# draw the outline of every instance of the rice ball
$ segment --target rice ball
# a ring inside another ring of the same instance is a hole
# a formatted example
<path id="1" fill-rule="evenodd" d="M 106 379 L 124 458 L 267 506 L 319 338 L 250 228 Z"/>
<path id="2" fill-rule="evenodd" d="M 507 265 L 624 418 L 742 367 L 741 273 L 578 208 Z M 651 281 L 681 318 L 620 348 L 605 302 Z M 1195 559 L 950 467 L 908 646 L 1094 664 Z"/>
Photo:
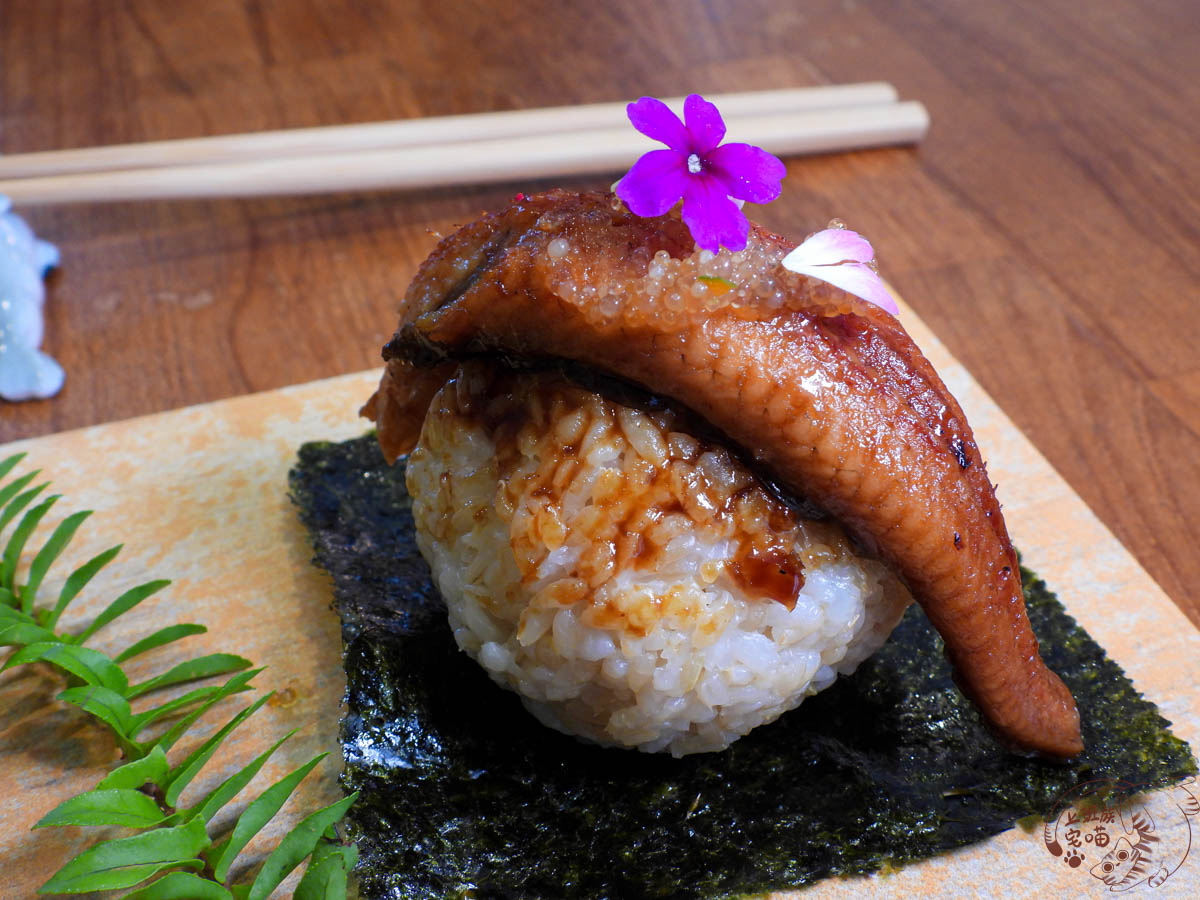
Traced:
<path id="1" fill-rule="evenodd" d="M 777 498 L 729 450 L 688 433 L 680 416 L 668 410 L 635 408 L 578 387 L 553 374 L 515 374 L 477 362 L 464 365 L 434 398 L 406 471 L 419 545 L 446 603 L 455 640 L 498 684 L 517 692 L 530 712 L 546 725 L 601 745 L 684 754 L 721 750 L 756 726 L 770 722 L 853 669 L 883 644 L 912 599 L 903 584 L 879 562 L 860 555 L 838 526 L 802 516 Z"/>

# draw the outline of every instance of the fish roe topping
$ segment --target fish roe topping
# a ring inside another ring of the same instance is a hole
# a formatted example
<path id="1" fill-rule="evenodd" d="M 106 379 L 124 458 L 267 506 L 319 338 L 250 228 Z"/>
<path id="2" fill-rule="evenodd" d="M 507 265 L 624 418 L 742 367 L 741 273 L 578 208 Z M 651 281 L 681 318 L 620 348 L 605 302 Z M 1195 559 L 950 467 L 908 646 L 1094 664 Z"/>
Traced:
<path id="1" fill-rule="evenodd" d="M 726 450 L 684 432 L 678 415 L 665 409 L 647 412 L 622 405 L 563 381 L 559 376 L 502 374 L 481 363 L 465 364 L 429 410 L 422 443 L 437 441 L 436 433 L 451 430 L 481 432 L 493 448 L 498 486 L 491 502 L 501 519 L 508 522 L 509 540 L 523 584 L 538 587 L 534 605 L 569 606 L 589 595 L 595 598 L 587 616 L 599 627 L 620 624 L 639 633 L 648 630 L 664 615 L 693 616 L 688 591 L 636 594 L 603 588 L 621 581 L 624 572 L 670 569 L 675 559 L 701 545 L 710 548 L 697 568 L 700 579 L 709 585 L 721 579 L 752 597 L 792 606 L 804 584 L 804 568 L 854 554 L 848 540 L 835 524 L 807 520 L 767 491 L 760 481 Z M 570 576 L 540 584 L 547 570 L 562 571 L 567 559 Z"/>
<path id="2" fill-rule="evenodd" d="M 618 280 L 606 281 L 604 273 L 588 269 L 586 245 L 563 229 L 561 219 L 549 212 L 538 221 L 538 228 L 546 233 L 545 258 L 548 285 L 557 296 L 581 309 L 590 322 L 635 325 L 645 320 L 672 327 L 684 327 L 719 312 L 745 318 L 770 318 L 785 311 L 816 306 L 848 308 L 847 295 L 821 280 L 793 272 L 779 265 L 785 253 L 752 230 L 746 248 L 735 253 L 723 248 L 719 253 L 699 248 L 684 256 L 674 256 L 664 248 L 652 253 L 644 246 L 633 249 L 627 262 L 634 274 L 627 271 L 613 272 Z M 829 227 L 844 227 L 835 219 Z"/>

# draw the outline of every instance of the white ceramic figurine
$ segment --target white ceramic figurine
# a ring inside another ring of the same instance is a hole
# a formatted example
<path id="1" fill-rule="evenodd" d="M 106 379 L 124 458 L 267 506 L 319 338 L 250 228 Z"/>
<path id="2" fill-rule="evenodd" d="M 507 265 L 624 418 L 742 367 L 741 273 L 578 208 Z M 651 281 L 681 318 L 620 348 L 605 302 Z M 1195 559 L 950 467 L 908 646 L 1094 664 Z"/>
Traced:
<path id="1" fill-rule="evenodd" d="M 46 272 L 58 264 L 59 252 L 52 244 L 38 239 L 24 221 L 10 210 L 10 200 L 0 195 L 0 398 L 10 401 L 47 398 L 54 395 L 61 389 L 64 379 L 63 369 L 55 360 L 38 349 L 43 335 L 42 309 L 45 297 L 43 278 Z"/>

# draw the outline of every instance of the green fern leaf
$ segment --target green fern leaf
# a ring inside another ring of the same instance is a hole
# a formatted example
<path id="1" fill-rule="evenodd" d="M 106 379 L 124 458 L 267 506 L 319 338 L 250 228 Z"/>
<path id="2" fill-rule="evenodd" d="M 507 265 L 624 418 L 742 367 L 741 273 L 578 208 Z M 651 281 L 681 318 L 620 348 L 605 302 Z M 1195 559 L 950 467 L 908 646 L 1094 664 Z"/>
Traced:
<path id="1" fill-rule="evenodd" d="M 225 739 L 231 733 L 243 722 L 260 709 L 273 695 L 268 693 L 237 714 L 224 726 L 195 750 L 178 766 L 171 771 L 165 793 L 166 802 L 171 808 L 175 806 L 182 791 L 195 777 Z"/>
<path id="2" fill-rule="evenodd" d="M 33 616 L 27 615 L 17 608 L 6 603 L 10 597 L 15 602 L 15 597 L 0 587 L 0 626 L 19 623 L 24 624 L 37 624 Z"/>
<path id="3" fill-rule="evenodd" d="M 286 835 L 268 857 L 252 884 L 247 900 L 266 900 L 290 872 L 312 853 L 328 828 L 341 819 L 357 797 L 357 792 L 308 816 Z"/>
<path id="4" fill-rule="evenodd" d="M 130 688 L 127 696 L 133 698 L 170 686 L 246 669 L 253 665 L 250 661 L 242 657 L 230 654 L 212 654 L 185 661 L 175 666 L 166 672 Z"/>
<path id="5" fill-rule="evenodd" d="M 96 790 L 128 788 L 141 788 L 145 785 L 152 784 L 162 787 L 170 767 L 164 751 L 158 747 L 154 747 L 147 755 L 115 769 L 96 786 Z"/>
<path id="6" fill-rule="evenodd" d="M 52 664 L 87 684 L 106 688 L 124 696 L 130 687 L 123 671 L 105 655 L 92 649 L 53 641 L 46 641 L 28 645 L 15 653 L 0 667 L 1 671 L 23 664 L 42 662 Z"/>
<path id="7" fill-rule="evenodd" d="M 120 900 L 233 900 L 234 894 L 221 885 L 189 872 L 175 872 L 166 875 L 147 886 L 121 896 Z"/>
<path id="8" fill-rule="evenodd" d="M 249 784 L 265 763 L 283 743 L 295 734 L 294 729 L 278 741 L 266 751 L 258 756 L 250 763 L 224 781 L 201 801 L 182 814 L 186 819 L 196 814 L 208 821 Z"/>
<path id="9" fill-rule="evenodd" d="M 0 462 L 0 480 L 7 476 L 10 471 L 22 460 L 25 458 L 26 454 L 22 452 L 11 455 Z M 3 501 L 0 501 L 1 506 Z"/>
<path id="10" fill-rule="evenodd" d="M 202 821 L 197 819 L 184 825 L 157 829 L 136 835 L 102 842 L 88 849 L 67 863 L 39 889 L 39 893 L 79 893 L 132 887 L 167 868 L 182 866 L 198 869 L 203 865 L 198 855 L 211 844 Z"/>
<path id="11" fill-rule="evenodd" d="M 136 606 L 144 600 L 171 584 L 170 580 L 157 580 L 134 587 L 120 595 L 104 610 L 97 617 L 93 622 L 77 639 L 81 642 L 86 640 L 102 627 Z"/>
<path id="12" fill-rule="evenodd" d="M 41 520 L 53 505 L 60 499 L 61 495 L 52 495 L 25 513 L 9 540 L 0 559 L 0 585 L 14 593 L 14 582 L 18 562 L 26 543 Z M 33 596 L 21 596 L 21 608 L 26 614 L 33 614 Z"/>
<path id="13" fill-rule="evenodd" d="M 159 825 L 170 818 L 150 796 L 136 789 L 125 788 L 121 789 L 97 789 L 69 798 L 41 819 L 34 827 L 81 826 L 117 825 L 142 829 Z"/>
<path id="14" fill-rule="evenodd" d="M 147 727 L 160 719 L 172 716 L 199 703 L 205 703 L 205 706 L 200 708 L 201 712 L 225 697 L 221 685 L 209 685 L 195 689 L 133 716 L 130 732 L 131 736 L 137 736 Z"/>
<path id="15" fill-rule="evenodd" d="M 169 715 L 173 715 L 197 703 L 201 704 L 173 726 L 154 743 L 162 746 L 162 750 L 169 750 L 188 728 L 206 712 L 227 697 L 245 690 L 251 690 L 246 685 L 246 679 L 238 680 L 242 676 L 235 676 L 223 684 L 209 684 L 173 698 L 165 703 L 133 716 L 132 734 L 139 734 L 147 726 Z"/>
<path id="16" fill-rule="evenodd" d="M 37 592 L 49 568 L 73 538 L 78 529 L 86 519 L 92 515 L 92 511 L 82 511 L 70 515 L 60 523 L 42 548 L 36 555 L 30 566 L 29 579 L 20 591 L 22 599 L 27 601 L 31 608 Z M 15 574 L 16 566 L 15 560 L 12 567 Z"/>
<path id="17" fill-rule="evenodd" d="M 210 861 L 216 879 L 224 883 L 230 867 L 240 852 L 249 842 L 277 813 L 299 784 L 327 754 L 322 753 L 276 782 L 247 807 L 239 817 L 232 834 L 222 845 L 215 849 Z"/>
<path id="18" fill-rule="evenodd" d="M 304 875 L 297 886 L 293 900 L 345 900 L 347 889 L 347 877 L 357 860 L 358 852 L 354 845 L 342 845 L 323 840 L 318 844 L 311 857 Z"/>
<path id="19" fill-rule="evenodd" d="M 42 642 L 52 642 L 56 640 L 55 635 L 40 626 L 26 622 L 15 622 L 7 623 L 0 620 L 0 646 L 22 646 Z"/>
<path id="20" fill-rule="evenodd" d="M 44 484 L 32 490 L 27 498 L 16 509 L 12 509 L 9 505 L 11 501 L 15 505 L 17 501 L 12 500 L 40 473 L 40 470 L 35 470 L 22 476 L 0 489 L 0 531 L 2 531 L 13 518 L 20 513 L 21 509 L 49 484 Z"/>
<path id="21" fill-rule="evenodd" d="M 115 657 L 116 663 L 121 663 L 156 648 L 189 636 L 206 633 L 208 629 L 202 625 L 187 623 L 183 623 L 165 627 L 156 631 L 147 637 L 135 643 Z"/>
<path id="22" fill-rule="evenodd" d="M 55 625 L 69 604 L 100 570 L 112 560 L 124 546 L 117 545 L 101 553 L 71 573 L 66 580 L 53 609 L 47 616 L 46 623 L 50 626 Z M 71 639 L 75 642 L 82 642 L 85 638 L 81 637 Z M 86 634 L 93 632 L 96 627 L 92 627 Z"/>
<path id="23" fill-rule="evenodd" d="M 221 686 L 197 708 L 183 717 L 154 742 L 154 746 L 159 746 L 166 750 L 170 749 L 202 715 L 227 696 L 251 689 L 247 683 L 263 670 L 260 668 L 238 673 Z"/>
<path id="24" fill-rule="evenodd" d="M 85 685 L 66 689 L 57 695 L 57 699 L 77 706 L 104 722 L 114 732 L 123 751 L 127 757 L 136 758 L 144 755 L 144 749 L 132 739 L 130 730 L 132 715 L 128 701 L 123 696 L 105 687 L 92 685 Z"/>
<path id="25" fill-rule="evenodd" d="M 0 533 L 16 520 L 17 524 L 0 553 L 0 646 L 18 647 L 0 669 L 41 662 L 55 666 L 79 683 L 60 692 L 57 699 L 78 707 L 110 728 L 129 761 L 111 772 L 90 791 L 67 799 L 45 815 L 35 827 L 90 826 L 135 828 L 142 833 L 96 844 L 69 861 L 39 889 L 39 893 L 77 893 L 138 888 L 122 896 L 130 900 L 263 900 L 307 857 L 310 863 L 297 889 L 302 900 L 344 898 L 347 874 L 357 860 L 357 850 L 330 840 L 332 825 L 342 818 L 356 796 L 348 797 L 305 818 L 277 846 L 251 884 L 224 885 L 230 866 L 326 755 L 320 755 L 267 788 L 242 811 L 228 839 L 214 848 L 205 825 L 252 781 L 266 762 L 294 732 L 290 732 L 187 810 L 174 810 L 180 797 L 232 732 L 270 700 L 270 693 L 252 702 L 172 768 L 166 754 L 197 720 L 224 699 L 251 688 L 250 681 L 262 671 L 241 656 L 217 652 L 185 661 L 131 687 L 120 663 L 207 629 L 189 622 L 161 628 L 122 651 L 115 659 L 82 645 L 98 631 L 167 585 L 168 581 L 152 581 L 122 593 L 79 633 L 53 633 L 66 609 L 103 568 L 120 553 L 121 544 L 108 549 L 70 572 L 53 606 L 35 609 L 36 595 L 91 511 L 78 512 L 63 518 L 31 560 L 24 586 L 15 583 L 29 542 L 59 496 L 53 495 L 34 503 L 49 485 L 29 486 L 39 473 L 35 470 L 0 486 Z M 162 689 L 232 672 L 224 685 L 204 685 L 135 715 L 129 700 Z M 134 738 L 149 726 L 172 715 L 180 717 L 156 739 L 140 743 Z M 0 460 L 0 481 L 7 477 L 24 457 L 19 453 Z"/>

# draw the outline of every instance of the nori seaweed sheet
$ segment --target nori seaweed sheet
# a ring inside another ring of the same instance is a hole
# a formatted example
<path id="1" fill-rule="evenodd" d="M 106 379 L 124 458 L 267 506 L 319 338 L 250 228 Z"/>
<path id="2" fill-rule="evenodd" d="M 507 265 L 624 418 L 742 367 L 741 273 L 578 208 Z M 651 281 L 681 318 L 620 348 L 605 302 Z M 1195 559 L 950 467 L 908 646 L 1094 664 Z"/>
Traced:
<path id="1" fill-rule="evenodd" d="M 732 897 L 807 884 L 829 875 L 868 872 L 917 860 L 997 834 L 1029 814 L 1047 814 L 1061 792 L 1083 781 L 1108 778 L 1150 786 L 1165 785 L 1197 770 L 1191 751 L 1097 644 L 1070 618 L 1042 581 L 1023 571 L 1029 613 L 1049 665 L 1063 676 L 1081 707 L 1087 752 L 1069 767 L 1008 754 L 989 736 L 977 714 L 954 687 L 939 639 L 918 607 L 911 608 L 887 644 L 857 671 L 772 724 L 759 728 L 724 752 L 680 758 L 588 746 L 543 727 L 456 646 L 416 545 L 401 465 L 387 467 L 371 434 L 342 444 L 307 444 L 289 482 L 316 549 L 316 563 L 333 575 L 337 610 L 342 618 L 348 688 L 342 734 L 346 763 L 344 787 L 362 792 L 347 821 L 359 848 L 359 890 L 365 898 L 454 897 Z"/>

